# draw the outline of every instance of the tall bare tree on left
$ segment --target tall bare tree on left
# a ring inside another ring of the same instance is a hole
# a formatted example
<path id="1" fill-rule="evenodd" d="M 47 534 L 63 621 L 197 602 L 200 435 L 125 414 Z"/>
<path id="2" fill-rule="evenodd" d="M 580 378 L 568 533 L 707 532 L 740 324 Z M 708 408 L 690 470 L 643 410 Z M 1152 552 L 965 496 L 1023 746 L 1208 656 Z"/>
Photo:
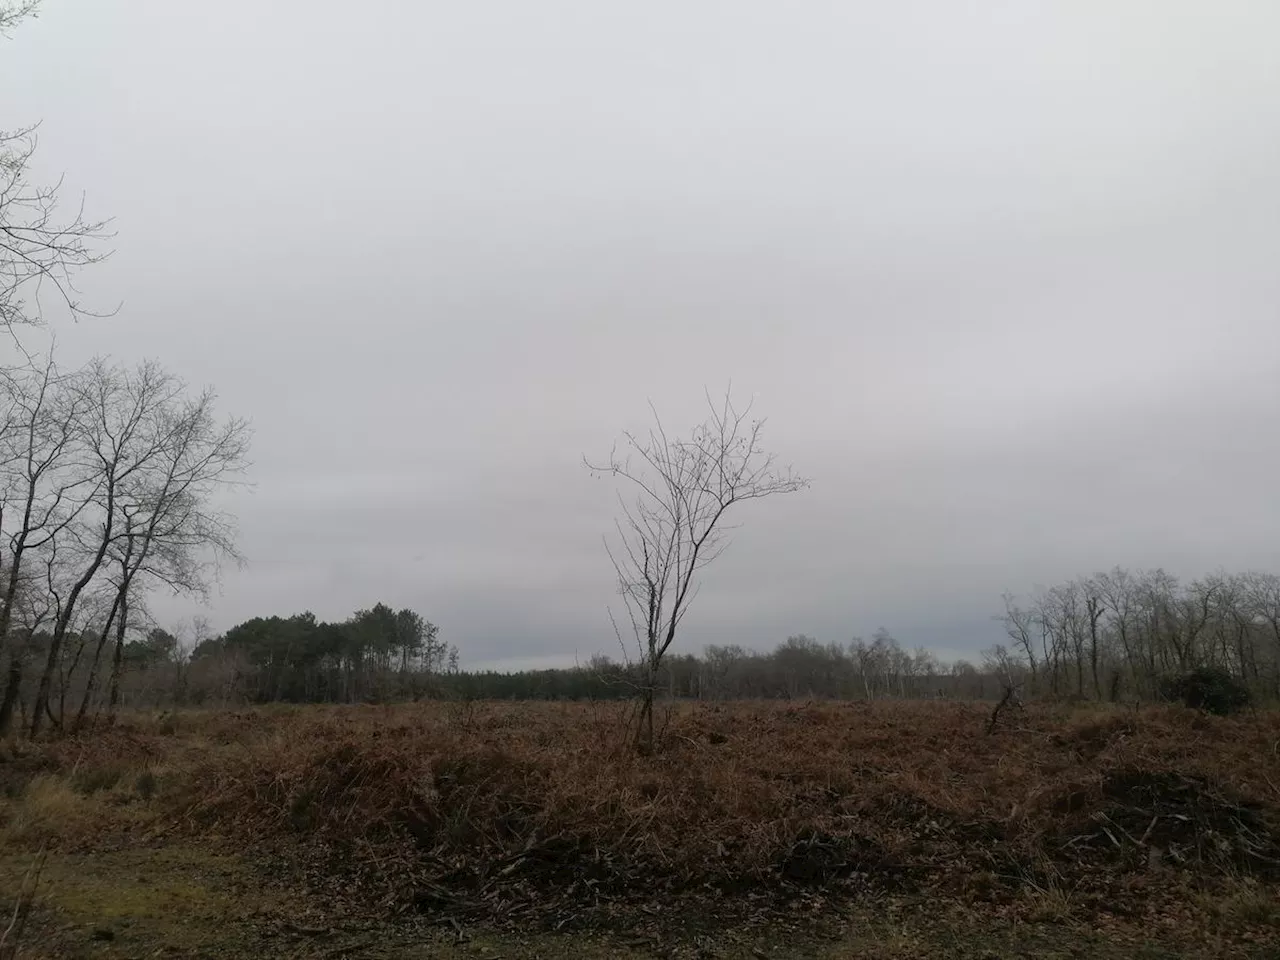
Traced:
<path id="1" fill-rule="evenodd" d="M 211 555 L 243 562 L 236 548 L 234 520 L 211 503 L 218 489 L 236 483 L 244 468 L 249 439 L 247 422 L 237 418 L 219 421 L 214 412 L 215 395 L 207 390 L 198 396 L 156 406 L 148 428 L 156 437 L 156 453 L 148 464 L 121 482 L 116 500 L 120 516 L 118 534 L 108 548 L 110 596 L 114 607 L 100 636 L 74 725 L 83 727 L 97 682 L 98 669 L 108 629 L 114 627 L 114 643 L 110 674 L 110 709 L 117 706 L 131 596 L 141 584 L 159 584 L 179 593 L 206 594 Z"/>
<path id="2" fill-rule="evenodd" d="M 86 217 L 83 206 L 60 208 L 61 181 L 39 184 L 33 174 L 37 126 L 0 127 L 0 332 L 9 333 L 22 358 L 15 366 L 0 360 L 0 657 L 8 652 L 8 667 L 0 687 L 0 733 L 11 729 L 29 659 L 38 647 L 45 661 L 28 719 L 32 737 L 49 721 L 64 725 L 69 681 L 75 674 L 83 684 L 73 725 L 82 727 L 99 688 L 103 654 L 114 639 L 109 703 L 118 701 L 120 666 L 127 633 L 146 590 L 161 585 L 181 593 L 202 593 L 219 559 L 236 559 L 233 521 L 216 507 L 218 491 L 238 481 L 246 461 L 249 431 L 244 420 L 218 420 L 212 392 L 192 396 L 184 383 L 152 361 L 128 367 L 97 360 L 69 374 L 59 369 L 52 356 L 33 357 L 17 334 L 20 328 L 44 324 L 47 305 L 60 305 L 74 318 L 97 314 L 83 305 L 74 281 L 80 269 L 105 259 L 110 222 Z M 36 11 L 40 0 L 0 0 L 0 40 Z"/>
<path id="3" fill-rule="evenodd" d="M 15 327 L 44 322 L 46 296 L 61 304 L 73 317 L 97 315 L 83 304 L 74 279 L 79 269 L 102 260 L 109 254 L 100 244 L 111 237 L 110 220 L 96 220 L 86 215 L 83 203 L 64 213 L 59 206 L 62 179 L 44 185 L 31 179 L 31 162 L 38 146 L 38 124 L 10 127 L 0 117 L 0 328 L 12 333 Z M 38 3 L 31 0 L 0 0 L 0 39 L 5 39 L 20 22 L 36 14 Z"/>
<path id="4" fill-rule="evenodd" d="M 51 696 L 69 636 L 77 633 L 83 650 L 84 628 L 75 626 L 86 601 L 92 599 L 104 612 L 90 617 L 97 638 L 75 724 L 84 724 L 95 691 L 104 648 L 114 638 L 113 675 L 117 682 L 131 605 L 147 588 L 163 585 L 177 592 L 202 594 L 219 558 L 236 559 L 233 519 L 216 507 L 219 491 L 239 482 L 246 464 L 250 428 L 244 420 L 216 418 L 213 393 L 191 396 L 185 383 L 151 361 L 128 367 L 97 360 L 79 370 L 63 375 L 51 361 L 19 371 L 8 371 L 0 381 L 0 579 L 0 646 L 10 646 L 10 670 L 0 711 L 0 730 L 11 724 L 25 661 L 14 619 L 25 597 L 43 592 L 48 630 L 46 657 L 29 717 L 29 733 L 35 737 L 49 719 L 61 724 L 64 718 L 51 710 Z"/>
<path id="5" fill-rule="evenodd" d="M 78 451 L 78 434 L 83 415 L 87 412 L 82 395 L 63 389 L 68 381 L 50 357 L 42 364 L 33 363 L 23 368 L 0 370 L 0 533 L 4 550 L 0 560 L 0 654 L 9 646 L 10 661 L 0 707 L 0 734 L 9 730 L 27 656 L 27 639 L 51 614 L 50 604 L 37 602 L 36 596 L 49 597 L 40 587 L 40 568 L 47 568 L 56 554 L 57 537 L 64 535 L 89 501 L 86 495 L 94 480 L 74 466 Z M 39 608 L 41 614 L 16 620 L 21 610 Z"/>

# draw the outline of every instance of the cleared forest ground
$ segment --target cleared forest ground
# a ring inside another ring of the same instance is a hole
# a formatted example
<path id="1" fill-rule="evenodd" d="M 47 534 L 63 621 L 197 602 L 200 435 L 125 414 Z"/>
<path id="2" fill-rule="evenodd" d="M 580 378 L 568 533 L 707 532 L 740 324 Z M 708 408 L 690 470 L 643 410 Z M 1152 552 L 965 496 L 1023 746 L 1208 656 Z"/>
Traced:
<path id="1" fill-rule="evenodd" d="M 131 717 L 95 735 L 0 747 L 0 899 L 9 905 L 44 850 L 40 887 L 25 935 L 25 956 L 237 956 L 973 956 L 1270 956 L 1280 938 L 1280 713 L 1264 710 L 1221 719 L 1178 708 L 1028 707 L 985 734 L 990 705 L 942 702 L 764 703 L 680 704 L 660 713 L 660 750 L 643 758 L 626 745 L 626 705 L 535 703 L 273 708 Z"/>

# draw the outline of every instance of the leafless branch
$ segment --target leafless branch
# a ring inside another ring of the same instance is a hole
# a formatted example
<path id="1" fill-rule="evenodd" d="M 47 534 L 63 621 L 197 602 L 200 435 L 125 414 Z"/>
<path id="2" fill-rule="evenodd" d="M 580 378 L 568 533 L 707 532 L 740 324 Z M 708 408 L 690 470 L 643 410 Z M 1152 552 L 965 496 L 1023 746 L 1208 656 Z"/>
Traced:
<path id="1" fill-rule="evenodd" d="M 10 329 L 22 324 L 41 324 L 44 320 L 43 293 L 48 289 L 74 317 L 110 315 L 92 311 L 82 303 L 74 275 L 82 268 L 101 262 L 110 255 L 101 244 L 113 237 L 109 220 L 96 220 L 86 217 L 83 202 L 70 215 L 60 217 L 59 202 L 62 180 L 48 186 L 33 185 L 28 178 L 32 158 L 38 146 L 37 126 L 0 132 L 0 328 Z M 0 10 L 0 33 L 4 28 L 6 14 Z M 15 22 L 11 11 L 9 23 Z"/>
<path id="2" fill-rule="evenodd" d="M 605 462 L 583 461 L 594 474 L 614 477 L 631 495 L 631 500 L 619 493 L 620 514 L 615 524 L 616 538 L 605 543 L 641 654 L 641 666 L 646 678 L 642 734 L 652 749 L 652 704 L 654 680 L 663 657 L 671 646 L 697 592 L 696 574 L 720 556 L 727 545 L 725 515 L 738 503 L 797 491 L 808 486 L 809 480 L 775 466 L 775 457 L 764 450 L 760 441 L 764 420 L 750 419 L 750 405 L 739 411 L 727 391 L 721 403 L 706 394 L 709 417 L 684 439 L 670 435 L 652 403 L 653 425 L 645 435 L 626 431 Z"/>

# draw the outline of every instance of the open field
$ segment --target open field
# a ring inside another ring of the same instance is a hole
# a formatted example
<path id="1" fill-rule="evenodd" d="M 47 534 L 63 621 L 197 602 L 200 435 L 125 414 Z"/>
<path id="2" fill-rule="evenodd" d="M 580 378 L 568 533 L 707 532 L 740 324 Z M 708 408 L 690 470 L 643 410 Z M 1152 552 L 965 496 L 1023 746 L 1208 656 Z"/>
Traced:
<path id="1" fill-rule="evenodd" d="M 528 956 L 884 957 L 939 956 L 1272 956 L 1280 937 L 1280 713 L 1262 711 L 1224 719 L 1177 708 L 1030 707 L 985 735 L 989 706 L 945 702 L 801 703 L 681 704 L 660 714 L 661 748 L 650 758 L 626 748 L 627 707 L 616 704 L 429 704 L 388 707 L 310 707 L 131 716 L 104 733 L 0 747 L 0 897 L 6 925 L 22 882 L 43 862 L 21 956 L 499 957 Z"/>

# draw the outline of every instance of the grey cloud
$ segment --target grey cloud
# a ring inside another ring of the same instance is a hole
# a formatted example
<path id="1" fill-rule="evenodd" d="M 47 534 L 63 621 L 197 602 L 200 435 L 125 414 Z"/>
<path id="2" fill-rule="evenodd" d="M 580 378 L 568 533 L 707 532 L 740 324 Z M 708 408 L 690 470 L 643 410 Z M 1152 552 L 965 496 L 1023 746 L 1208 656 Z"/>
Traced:
<path id="1" fill-rule="evenodd" d="M 127 302 L 119 317 L 60 331 L 67 354 L 153 355 L 256 422 L 255 493 L 235 496 L 250 568 L 227 576 L 210 616 L 222 628 L 250 615 L 308 609 L 334 618 L 381 598 L 437 620 L 471 663 L 545 663 L 611 649 L 611 579 L 600 541 L 613 515 L 610 488 L 581 469 L 580 455 L 605 453 L 620 428 L 644 426 L 648 397 L 681 428 L 698 416 L 702 388 L 732 381 L 770 417 L 767 441 L 816 482 L 810 492 L 743 512 L 734 547 L 708 576 L 685 641 L 769 644 L 802 629 L 827 641 L 888 626 L 904 640 L 971 655 L 993 639 L 998 594 L 1120 563 L 1196 574 L 1219 566 L 1280 568 L 1280 528 L 1267 478 L 1276 476 L 1280 278 L 1280 86 L 1273 46 L 1280 15 L 1273 5 L 1121 2 L 1107 5 L 754 3 L 225 4 L 212 8 L 150 2 L 50 3 L 4 50 L 5 124 L 44 117 L 41 163 L 119 223 L 118 255 L 83 281 L 89 296 Z M 156 599 L 164 616 L 188 615 L 188 605 Z"/>

